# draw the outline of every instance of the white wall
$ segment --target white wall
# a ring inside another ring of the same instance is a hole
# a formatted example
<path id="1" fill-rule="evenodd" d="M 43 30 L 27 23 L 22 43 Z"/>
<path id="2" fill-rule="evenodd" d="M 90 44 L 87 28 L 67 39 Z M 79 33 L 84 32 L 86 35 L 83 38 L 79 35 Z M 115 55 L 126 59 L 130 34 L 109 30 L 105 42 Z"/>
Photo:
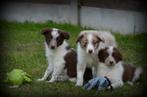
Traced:
<path id="1" fill-rule="evenodd" d="M 59 22 L 57 23 L 62 22 L 71 22 L 73 24 L 77 24 L 77 14 L 74 14 L 77 12 L 73 12 L 78 10 L 74 9 L 75 7 L 67 5 L 58 5 L 48 4 L 26 3 L 10 2 L 6 4 L 5 5 L 4 7 L 3 5 L 3 14 L 1 16 L 2 19 L 5 19 L 9 21 L 17 21 L 22 22 L 26 21 L 41 22 L 45 22 L 51 20 L 49 21 Z"/>
<path id="2" fill-rule="evenodd" d="M 146 13 L 137 12 L 129 11 L 125 11 L 112 9 L 96 8 L 92 7 L 88 7 L 82 6 L 84 7 L 81 7 L 80 21 L 82 26 L 84 26 L 102 30 L 110 30 L 115 32 L 119 32 L 123 34 L 130 34 L 140 32 L 147 32 L 146 22 L 144 21 L 147 21 L 146 17 L 147 15 Z M 53 21 L 58 23 L 62 22 L 60 23 L 68 22 L 66 23 L 76 24 L 78 23 L 77 14 L 77 8 L 76 3 L 72 2 L 71 3 L 70 5 L 55 5 L 51 4 L 23 3 L 14 2 L 10 2 L 3 6 L 2 13 L 2 15 L 0 15 L 0 18 L 3 19 L 10 21 L 15 21 L 22 22 L 27 21 L 40 22 Z"/>
<path id="3" fill-rule="evenodd" d="M 130 11 L 126 11 L 110 9 L 99 8 L 87 7 L 82 7 L 81 12 L 81 23 L 83 26 L 92 27 L 96 29 L 105 30 L 111 30 L 115 32 L 120 32 L 124 34 L 132 33 L 135 32 L 135 33 L 140 32 L 147 32 L 147 27 L 144 26 L 146 26 L 145 21 L 147 21 L 146 16 L 145 18 L 145 13 L 142 13 Z"/>

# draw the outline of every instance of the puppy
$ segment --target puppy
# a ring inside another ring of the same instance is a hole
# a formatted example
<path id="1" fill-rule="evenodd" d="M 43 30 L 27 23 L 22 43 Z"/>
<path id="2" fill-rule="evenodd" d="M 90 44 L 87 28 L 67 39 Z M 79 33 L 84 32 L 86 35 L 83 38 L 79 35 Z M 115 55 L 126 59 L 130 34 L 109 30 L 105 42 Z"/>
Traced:
<path id="1" fill-rule="evenodd" d="M 83 84 L 83 76 L 85 72 L 85 68 L 87 67 L 92 69 L 92 74 L 94 78 L 96 75 L 97 69 L 97 65 L 99 61 L 97 58 L 97 55 L 100 48 L 104 48 L 106 44 L 107 45 L 112 45 L 116 46 L 116 43 L 114 38 L 111 33 L 107 32 L 104 32 L 104 33 L 100 31 L 92 30 L 84 30 L 86 31 L 81 31 L 81 32 L 78 37 L 77 40 L 77 63 L 78 61 L 77 66 L 77 79 L 76 86 L 82 86 Z M 105 34 L 106 36 L 106 37 L 104 36 Z M 111 43 L 113 44 L 110 44 Z"/>
<path id="2" fill-rule="evenodd" d="M 122 60 L 122 56 L 118 49 L 116 47 L 110 46 L 105 48 L 104 48 L 99 51 L 98 56 L 100 62 L 98 67 L 97 76 L 107 76 L 109 79 L 113 88 L 117 88 L 118 87 L 123 86 L 124 82 L 133 82 L 137 80 L 140 76 L 142 72 L 142 70 L 139 66 L 139 68 L 135 68 L 134 66 L 128 64 L 124 64 Z"/>
<path id="3" fill-rule="evenodd" d="M 47 79 L 50 74 L 51 76 L 51 80 L 50 78 L 49 82 L 53 82 L 59 80 L 63 80 L 73 78 L 77 77 L 76 76 L 76 65 L 77 61 L 76 56 L 77 56 L 75 51 L 72 49 L 70 49 L 68 43 L 65 41 L 70 38 L 68 33 L 55 28 L 52 29 L 44 29 L 42 32 L 42 33 L 45 37 L 45 45 L 46 57 L 48 61 L 48 66 L 45 72 L 43 77 L 40 79 L 37 80 L 39 81 L 43 81 Z"/>
<path id="4" fill-rule="evenodd" d="M 99 50 L 108 46 L 118 47 L 117 46 L 117 44 L 115 38 L 112 34 L 111 32 L 103 31 L 97 31 L 97 35 L 104 41 L 102 42 L 100 42 L 99 49 Z"/>

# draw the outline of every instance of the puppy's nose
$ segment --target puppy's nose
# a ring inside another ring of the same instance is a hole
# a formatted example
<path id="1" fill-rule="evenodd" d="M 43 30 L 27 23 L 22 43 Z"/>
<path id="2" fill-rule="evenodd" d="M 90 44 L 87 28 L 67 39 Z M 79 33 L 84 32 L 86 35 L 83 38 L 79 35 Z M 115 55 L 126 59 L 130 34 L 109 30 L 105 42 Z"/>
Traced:
<path id="1" fill-rule="evenodd" d="M 113 63 L 113 61 L 108 62 L 112 65 Z"/>
<path id="2" fill-rule="evenodd" d="M 51 49 L 55 49 L 55 45 L 54 47 L 52 44 Z"/>
<path id="3" fill-rule="evenodd" d="M 89 51 L 88 49 L 89 54 L 93 53 L 94 52 L 90 49 Z"/>

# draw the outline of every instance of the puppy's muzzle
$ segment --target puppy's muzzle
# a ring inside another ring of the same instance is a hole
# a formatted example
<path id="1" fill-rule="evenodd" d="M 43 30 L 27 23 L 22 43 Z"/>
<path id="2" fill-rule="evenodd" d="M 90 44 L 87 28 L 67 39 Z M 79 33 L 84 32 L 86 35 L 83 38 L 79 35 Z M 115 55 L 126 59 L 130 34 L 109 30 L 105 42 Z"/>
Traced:
<path id="1" fill-rule="evenodd" d="M 93 52 L 92 48 L 91 50 L 90 48 L 88 51 L 89 54 L 92 54 Z"/>

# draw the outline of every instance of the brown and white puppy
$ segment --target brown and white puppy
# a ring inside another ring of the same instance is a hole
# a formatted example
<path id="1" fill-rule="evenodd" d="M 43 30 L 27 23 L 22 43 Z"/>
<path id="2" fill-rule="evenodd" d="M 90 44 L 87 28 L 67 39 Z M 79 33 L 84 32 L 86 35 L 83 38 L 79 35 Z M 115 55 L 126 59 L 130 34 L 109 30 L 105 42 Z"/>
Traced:
<path id="1" fill-rule="evenodd" d="M 104 45 L 102 45 L 102 43 L 107 45 L 111 43 L 115 44 L 115 41 L 113 35 L 108 32 L 106 32 L 102 33 L 101 31 L 91 30 L 84 30 L 86 31 L 81 31 L 77 39 L 77 56 L 78 54 L 77 59 L 77 79 L 76 86 L 82 86 L 83 84 L 83 76 L 85 72 L 85 68 L 87 67 L 92 69 L 92 73 L 94 78 L 96 75 L 98 62 L 99 62 L 97 58 L 97 56 L 100 46 L 104 47 Z M 103 36 L 103 34 L 107 36 L 107 38 Z M 111 42 L 107 40 L 109 40 L 110 38 Z"/>
<path id="2" fill-rule="evenodd" d="M 129 82 L 133 82 L 137 80 L 140 76 L 141 72 L 142 74 L 142 70 L 139 66 L 139 68 L 135 68 L 134 66 L 128 64 L 124 64 L 122 58 L 122 56 L 118 49 L 112 46 L 110 46 L 100 50 L 98 54 L 98 58 L 100 62 L 99 66 L 98 67 L 97 76 L 107 76 L 110 80 L 113 88 L 119 87 L 123 85 L 125 81 Z"/>
<path id="3" fill-rule="evenodd" d="M 48 62 L 48 66 L 45 72 L 43 77 L 40 79 L 37 80 L 40 81 L 46 80 L 49 75 L 51 75 L 51 80 L 50 78 L 49 82 L 55 82 L 53 81 L 68 79 L 76 77 L 76 65 L 77 61 L 76 56 L 77 56 L 75 51 L 72 49 L 70 49 L 68 43 L 67 44 L 66 39 L 69 39 L 69 34 L 66 32 L 55 28 L 51 29 L 47 29 L 49 28 L 42 30 L 42 34 L 44 35 L 45 39 L 45 47 L 46 55 Z"/>

